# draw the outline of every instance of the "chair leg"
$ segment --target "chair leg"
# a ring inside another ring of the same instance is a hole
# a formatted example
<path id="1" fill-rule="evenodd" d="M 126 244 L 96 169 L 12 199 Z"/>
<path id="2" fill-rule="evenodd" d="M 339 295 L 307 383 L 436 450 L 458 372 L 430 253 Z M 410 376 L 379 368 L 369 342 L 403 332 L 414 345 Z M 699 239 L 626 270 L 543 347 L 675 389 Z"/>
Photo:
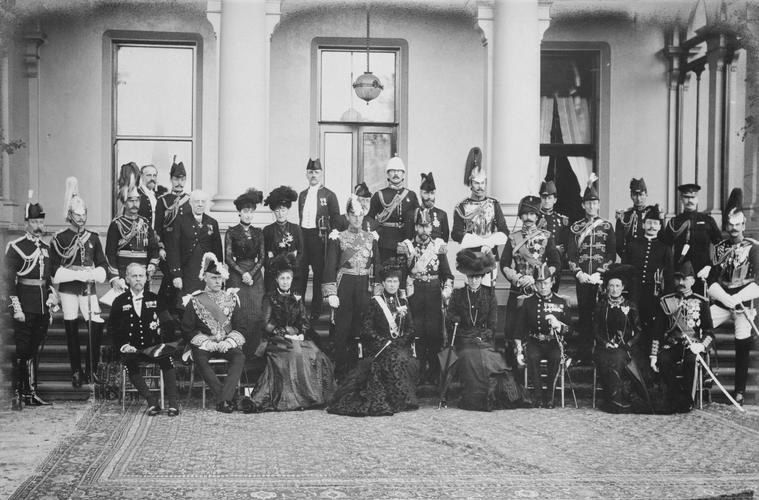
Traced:
<path id="1" fill-rule="evenodd" d="M 192 394 L 192 390 L 194 386 L 194 381 L 195 365 L 196 364 L 192 363 L 189 366 L 190 375 L 189 376 L 189 382 L 187 398 L 187 404 L 189 405 L 191 398 Z"/>
<path id="2" fill-rule="evenodd" d="M 121 392 L 122 412 L 126 411 L 125 410 L 126 387 L 126 368 L 122 363 L 121 369 L 122 379 L 121 388 Z"/>
<path id="3" fill-rule="evenodd" d="M 561 407 L 564 408 L 565 406 L 565 369 L 563 365 L 563 363 L 561 367 L 560 365 L 561 387 Z"/>
<path id="4" fill-rule="evenodd" d="M 165 409 L 164 388 L 164 383 L 163 370 L 159 370 L 160 374 L 159 384 L 160 392 L 160 399 L 161 409 Z"/>

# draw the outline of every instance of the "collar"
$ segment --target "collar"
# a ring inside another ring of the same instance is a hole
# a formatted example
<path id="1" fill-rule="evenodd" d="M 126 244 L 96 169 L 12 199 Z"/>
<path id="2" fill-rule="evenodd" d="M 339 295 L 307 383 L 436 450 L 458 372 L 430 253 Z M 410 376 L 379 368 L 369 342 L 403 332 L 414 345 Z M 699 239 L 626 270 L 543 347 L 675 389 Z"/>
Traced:
<path id="1" fill-rule="evenodd" d="M 400 191 L 404 189 L 404 187 L 402 183 L 400 185 L 396 186 L 392 184 L 389 183 L 387 187 L 390 189 L 397 190 L 395 191 Z"/>
<path id="2" fill-rule="evenodd" d="M 277 285 L 276 289 L 279 295 L 282 296 L 292 296 L 292 294 L 291 289 L 287 291 L 282 291 Z"/>
<path id="3" fill-rule="evenodd" d="M 650 241 L 652 241 L 656 239 L 657 237 L 656 235 L 652 236 L 649 236 L 644 234 L 644 238 Z"/>
<path id="4" fill-rule="evenodd" d="M 624 302 L 624 296 L 621 296 L 617 299 L 613 299 L 610 297 L 607 298 L 607 302 L 610 307 L 617 307 L 621 306 Z"/>
<path id="5" fill-rule="evenodd" d="M 416 243 L 420 245 L 421 246 L 425 247 L 431 243 L 432 239 L 432 237 L 430 237 L 425 241 L 420 240 L 419 236 L 415 234 L 414 239 L 414 243 Z"/>
<path id="6" fill-rule="evenodd" d="M 30 233 L 26 232 L 25 234 L 26 238 L 32 242 L 33 243 L 37 244 L 41 243 L 41 238 L 35 236 Z"/>
<path id="7" fill-rule="evenodd" d="M 133 292 L 130 289 L 130 293 L 132 293 L 132 300 L 134 301 L 138 300 L 142 300 L 144 296 L 144 290 L 138 295 Z"/>
<path id="8" fill-rule="evenodd" d="M 322 188 L 322 184 L 321 183 L 314 186 L 309 185 L 308 190 L 309 192 L 316 191 L 317 191 Z"/>

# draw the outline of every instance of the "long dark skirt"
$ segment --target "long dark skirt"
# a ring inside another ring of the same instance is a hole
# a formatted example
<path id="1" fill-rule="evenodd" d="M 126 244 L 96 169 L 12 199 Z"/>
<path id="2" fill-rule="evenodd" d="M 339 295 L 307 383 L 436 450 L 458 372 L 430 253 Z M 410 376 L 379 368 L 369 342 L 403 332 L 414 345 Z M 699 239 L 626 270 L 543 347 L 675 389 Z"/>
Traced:
<path id="1" fill-rule="evenodd" d="M 397 412 L 417 409 L 416 381 L 418 377 L 418 360 L 413 357 L 409 347 L 393 343 L 381 352 L 377 358 L 368 358 L 360 361 L 357 367 L 351 371 L 336 392 L 328 409 L 330 413 L 353 416 L 368 416 L 391 415 Z"/>
<path id="2" fill-rule="evenodd" d="M 598 379 L 603 390 L 602 397 L 604 401 L 600 406 L 602 410 L 612 413 L 651 413 L 651 409 L 648 390 L 643 379 L 645 365 L 642 357 L 635 352 L 629 354 L 627 350 L 620 348 L 613 348 L 597 347 L 594 356 Z M 640 379 L 635 376 L 635 369 L 641 375 Z M 629 364 L 634 357 L 634 365 Z"/>
<path id="3" fill-rule="evenodd" d="M 310 341 L 291 341 L 278 338 L 269 342 L 266 351 L 266 367 L 259 379 L 254 393 L 251 398 L 254 411 L 284 411 L 305 409 L 327 404 L 334 391 L 333 363 Z"/>
<path id="4" fill-rule="evenodd" d="M 524 388 L 518 383 L 504 359 L 502 354 L 496 351 L 491 343 L 476 339 L 465 339 L 459 347 L 457 353 L 458 359 L 454 365 L 456 378 L 462 383 L 462 396 L 459 402 L 459 407 L 467 410 L 486 411 L 524 407 L 528 399 L 525 394 Z"/>
<path id="5" fill-rule="evenodd" d="M 246 340 L 243 350 L 247 359 L 251 359 L 261 341 L 263 329 L 262 318 L 262 304 L 264 293 L 263 277 L 259 274 L 251 286 L 243 283 L 240 275 L 234 272 L 230 272 L 230 276 L 227 282 L 227 288 L 239 288 L 238 295 L 240 302 L 240 309 L 238 313 L 241 315 L 240 330 Z"/>

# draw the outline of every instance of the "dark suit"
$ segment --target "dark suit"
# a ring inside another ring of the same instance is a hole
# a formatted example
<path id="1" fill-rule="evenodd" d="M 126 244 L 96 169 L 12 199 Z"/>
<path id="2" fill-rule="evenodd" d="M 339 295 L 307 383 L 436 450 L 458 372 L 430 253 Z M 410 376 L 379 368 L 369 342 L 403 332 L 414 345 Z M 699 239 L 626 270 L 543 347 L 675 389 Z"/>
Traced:
<path id="1" fill-rule="evenodd" d="M 190 210 L 175 219 L 173 230 L 167 238 L 166 247 L 170 275 L 172 279 L 181 278 L 183 283 L 182 292 L 185 295 L 205 287 L 199 275 L 202 257 L 207 251 L 215 254 L 219 262 L 223 261 L 221 238 L 217 221 L 204 213 L 199 224 Z"/>

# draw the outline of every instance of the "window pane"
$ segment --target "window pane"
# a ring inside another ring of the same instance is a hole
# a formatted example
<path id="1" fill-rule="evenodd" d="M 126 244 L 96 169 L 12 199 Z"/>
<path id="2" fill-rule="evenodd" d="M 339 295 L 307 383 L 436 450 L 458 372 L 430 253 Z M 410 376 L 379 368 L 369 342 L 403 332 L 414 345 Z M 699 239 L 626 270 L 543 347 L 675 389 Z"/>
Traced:
<path id="1" fill-rule="evenodd" d="M 594 52 L 570 51 L 562 53 L 558 52 L 544 52 L 541 56 L 541 143 L 564 144 L 590 144 L 594 143 L 593 132 L 596 94 L 597 66 L 598 54 Z"/>
<path id="2" fill-rule="evenodd" d="M 187 172 L 187 177 L 184 189 L 189 192 L 192 188 L 192 143 L 188 141 L 139 141 L 119 140 L 116 144 L 116 159 L 114 179 L 118 179 L 120 166 L 131 161 L 136 163 L 140 167 L 146 164 L 152 164 L 156 166 L 158 171 L 158 184 L 171 190 L 169 172 L 175 154 L 177 158 L 177 163 L 182 162 Z"/>
<path id="3" fill-rule="evenodd" d="M 384 88 L 378 97 L 368 104 L 357 97 L 352 86 L 355 79 L 366 71 L 366 53 L 362 51 L 325 51 L 321 52 L 321 121 L 388 122 L 395 122 L 395 76 L 396 56 L 395 52 L 370 52 L 370 69 L 380 80 Z"/>
<path id="4" fill-rule="evenodd" d="M 165 136 L 192 136 L 193 81 L 194 49 L 189 47 L 118 46 L 117 53 L 116 100 L 117 114 L 116 134 L 120 135 Z"/>
<path id="5" fill-rule="evenodd" d="M 374 192 L 386 186 L 386 175 L 385 168 L 391 156 L 392 133 L 367 133 L 362 133 L 363 159 L 363 180 L 372 192 Z"/>
<path id="6" fill-rule="evenodd" d="M 325 173 L 324 174 L 324 181 L 337 195 L 341 209 L 344 210 L 347 198 L 352 191 L 352 187 L 353 177 L 352 173 L 353 155 L 353 134 L 350 132 L 339 133 L 333 132 L 326 132 L 324 135 L 324 152 L 323 156 Z"/>

